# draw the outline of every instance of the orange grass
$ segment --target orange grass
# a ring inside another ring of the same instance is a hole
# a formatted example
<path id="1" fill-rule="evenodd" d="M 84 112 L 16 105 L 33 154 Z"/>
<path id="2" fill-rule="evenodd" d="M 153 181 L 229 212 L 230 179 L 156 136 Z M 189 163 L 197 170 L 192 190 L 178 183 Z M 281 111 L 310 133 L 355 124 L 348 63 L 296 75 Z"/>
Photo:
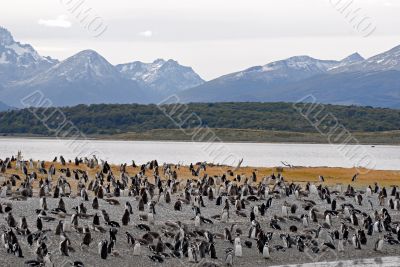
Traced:
<path id="1" fill-rule="evenodd" d="M 351 183 L 352 176 L 359 171 L 354 168 L 339 168 L 317 167 L 313 168 L 307 167 L 297 167 L 295 168 L 283 168 L 282 174 L 287 182 L 296 182 L 301 183 L 310 182 L 319 183 L 318 175 L 323 175 L 325 179 L 325 184 L 331 185 L 340 184 L 346 185 L 351 184 L 356 187 L 364 187 L 368 185 L 372 185 L 376 182 L 382 186 L 400 185 L 400 171 L 370 170 L 361 170 L 356 182 Z M 235 175 L 239 174 L 250 178 L 253 171 L 256 172 L 258 181 L 263 177 L 271 175 L 273 173 L 278 174 L 277 168 L 264 168 L 242 167 L 235 171 Z M 59 169 L 68 167 L 71 171 L 78 168 L 82 170 L 86 170 L 89 174 L 90 179 L 94 178 L 95 173 L 100 171 L 99 167 L 92 169 L 81 163 L 78 167 L 70 163 L 63 167 L 60 163 L 46 162 L 45 166 L 47 170 L 54 163 L 57 171 L 55 178 L 59 177 L 60 174 Z M 206 174 L 212 176 L 225 174 L 228 170 L 233 170 L 233 167 L 221 166 L 207 166 L 206 171 L 200 171 L 200 177 Z M 198 178 L 192 176 L 188 166 L 182 166 L 177 170 L 178 178 L 185 179 Z M 22 171 L 15 169 L 15 163 L 12 163 L 12 169 L 8 169 L 3 176 L 9 177 L 13 174 L 17 174 L 23 177 Z M 127 172 L 131 177 L 140 171 L 140 167 L 134 168 L 131 166 L 127 166 Z M 120 175 L 119 165 L 110 165 L 115 176 L 119 179 Z M 73 177 L 67 178 L 73 190 L 75 190 L 77 182 Z M 146 175 L 149 176 L 150 181 L 153 181 L 152 171 L 147 170 Z M 162 178 L 165 178 L 161 167 L 160 174 Z M 47 176 L 38 174 L 39 178 L 43 178 Z M 35 187 L 38 182 L 34 182 Z M 30 172 L 35 170 L 29 170 Z"/>

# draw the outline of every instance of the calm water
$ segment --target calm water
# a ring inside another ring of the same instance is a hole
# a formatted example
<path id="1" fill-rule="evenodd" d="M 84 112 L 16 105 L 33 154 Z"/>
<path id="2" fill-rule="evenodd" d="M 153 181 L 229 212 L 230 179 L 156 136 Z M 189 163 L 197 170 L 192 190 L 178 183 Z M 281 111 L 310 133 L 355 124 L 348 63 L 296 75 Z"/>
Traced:
<path id="1" fill-rule="evenodd" d="M 353 146 L 343 147 L 326 144 L 281 144 L 259 143 L 225 143 L 213 144 L 182 142 L 129 141 L 72 141 L 49 139 L 9 138 L 0 138 L 0 158 L 16 155 L 18 150 L 22 151 L 24 159 L 31 159 L 51 160 L 56 156 L 62 155 L 67 159 L 74 159 L 78 154 L 83 155 L 95 153 L 101 158 L 113 163 L 129 163 L 134 160 L 138 163 L 144 163 L 156 158 L 160 163 L 179 163 L 189 164 L 193 162 L 205 161 L 233 165 L 238 159 L 243 158 L 243 166 L 267 167 L 276 166 L 281 166 L 283 161 L 296 166 L 310 166 L 315 167 L 319 166 L 340 167 L 366 166 L 377 169 L 388 170 L 400 170 L 400 146 L 363 146 L 357 147 Z M 372 163 L 360 164 L 362 155 Z M 354 150 L 353 157 L 349 156 Z"/>

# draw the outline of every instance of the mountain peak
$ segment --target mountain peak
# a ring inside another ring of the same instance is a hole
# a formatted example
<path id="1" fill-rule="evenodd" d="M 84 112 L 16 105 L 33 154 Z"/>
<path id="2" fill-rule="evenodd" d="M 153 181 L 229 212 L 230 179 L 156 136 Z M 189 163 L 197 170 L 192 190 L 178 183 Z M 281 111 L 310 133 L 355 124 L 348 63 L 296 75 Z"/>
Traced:
<path id="1" fill-rule="evenodd" d="M 155 64 L 164 64 L 166 61 L 163 59 L 159 58 L 155 60 L 152 62 Z"/>
<path id="2" fill-rule="evenodd" d="M 147 87 L 153 90 L 158 94 L 168 95 L 177 91 L 180 91 L 200 85 L 204 82 L 199 75 L 195 73 L 191 67 L 182 66 L 176 61 L 172 59 L 166 60 L 162 59 L 158 59 L 150 63 L 145 63 L 137 61 L 131 63 L 121 64 L 116 66 L 120 73 L 129 79 L 134 80 Z"/>
<path id="3" fill-rule="evenodd" d="M 9 45 L 15 42 L 12 35 L 7 29 L 0 26 L 0 44 L 3 45 Z"/>
<path id="4" fill-rule="evenodd" d="M 89 49 L 85 50 L 83 50 L 74 55 L 73 57 L 80 57 L 93 58 L 97 58 L 101 57 L 102 59 L 102 56 L 100 54 L 93 50 Z"/>
<path id="5" fill-rule="evenodd" d="M 357 62 L 365 60 L 357 51 L 356 53 L 354 53 L 350 55 L 342 60 L 340 61 L 343 62 L 349 63 L 356 62 Z"/>

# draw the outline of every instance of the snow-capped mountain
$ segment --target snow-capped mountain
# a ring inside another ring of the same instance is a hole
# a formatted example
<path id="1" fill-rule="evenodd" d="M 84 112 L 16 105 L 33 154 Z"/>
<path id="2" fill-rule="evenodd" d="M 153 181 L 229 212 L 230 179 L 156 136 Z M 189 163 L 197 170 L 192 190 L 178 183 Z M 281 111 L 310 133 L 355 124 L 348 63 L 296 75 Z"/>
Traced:
<path id="1" fill-rule="evenodd" d="M 356 52 L 340 61 L 330 60 L 321 60 L 306 56 L 297 56 L 225 75 L 206 83 L 189 67 L 182 66 L 176 61 L 159 59 L 151 63 L 135 62 L 114 66 L 94 50 L 85 50 L 60 62 L 38 54 L 31 45 L 17 42 L 8 30 L 0 27 L 0 101 L 9 106 L 21 107 L 21 99 L 38 89 L 57 106 L 67 106 L 79 104 L 106 103 L 157 103 L 166 96 L 177 93 L 183 102 L 201 102 L 252 101 L 257 102 L 296 101 L 309 94 L 316 95 L 318 101 L 324 103 L 365 105 L 400 108 L 400 46 L 375 56 L 365 59 Z"/>
<path id="2" fill-rule="evenodd" d="M 331 69 L 344 62 L 329 60 L 321 60 L 306 56 L 297 56 L 274 62 L 261 66 L 252 67 L 242 71 L 226 75 L 194 88 L 183 91 L 180 95 L 185 101 L 194 102 L 242 101 L 257 101 L 258 95 L 263 94 L 275 94 L 274 89 L 283 84 L 300 81 L 314 76 L 326 73 Z"/>
<path id="3" fill-rule="evenodd" d="M 81 104 L 106 103 L 148 103 L 148 96 L 136 82 L 127 79 L 120 74 L 116 68 L 100 55 L 96 52 L 91 50 L 85 50 L 55 65 L 49 69 L 28 80 L 18 82 L 0 92 L 1 99 L 6 99 L 15 106 L 20 106 L 19 100 L 36 90 L 40 90 L 46 98 L 49 98 L 55 106 L 67 106 Z"/>
<path id="4" fill-rule="evenodd" d="M 30 80 L 24 81 L 21 83 L 28 84 L 33 84 L 33 85 L 46 83 L 54 79 L 58 79 L 65 80 L 62 82 L 88 81 L 90 82 L 94 79 L 101 81 L 102 80 L 118 80 L 122 77 L 115 67 L 112 65 L 104 58 L 96 52 L 92 50 L 84 50 L 55 65 L 46 71 L 39 74 Z"/>
<path id="5" fill-rule="evenodd" d="M 345 58 L 327 70 L 330 72 L 340 72 L 348 68 L 353 65 L 357 64 L 364 61 L 365 59 L 358 53 L 353 53 L 353 54 Z"/>
<path id="6" fill-rule="evenodd" d="M 38 54 L 31 45 L 16 42 L 10 32 L 4 28 L 0 28 L 0 100 L 10 105 L 20 107 L 20 99 L 24 97 L 35 90 L 41 90 L 45 96 L 51 99 L 54 105 L 65 106 L 79 104 L 104 103 L 141 103 L 158 102 L 162 97 L 200 84 L 204 82 L 190 67 L 185 67 L 172 60 L 158 60 L 149 64 L 138 62 L 114 66 L 95 51 L 87 50 L 80 52 L 61 62 Z"/>
<path id="7" fill-rule="evenodd" d="M 400 45 L 384 53 L 365 59 L 357 53 L 351 55 L 340 61 L 320 60 L 306 56 L 294 57 L 260 66 L 253 67 L 242 71 L 226 75 L 193 88 L 183 91 L 179 95 L 184 102 L 234 102 L 238 101 L 261 102 L 290 102 L 297 101 L 311 94 L 315 96 L 319 102 L 337 104 L 352 104 L 400 108 Z"/>
<path id="8" fill-rule="evenodd" d="M 386 71 L 395 70 L 400 71 L 400 46 L 396 46 L 388 51 L 369 58 L 365 60 L 360 60 L 339 68 L 335 71 L 340 72 L 355 72 L 378 71 Z"/>
<path id="9" fill-rule="evenodd" d="M 10 32 L 4 28 L 0 27 L 0 82 L 3 84 L 7 84 L 14 81 L 29 78 L 47 69 L 58 62 L 58 61 L 48 57 L 41 56 L 35 51 L 31 45 L 27 44 L 23 44 L 16 42 Z"/>
<path id="10" fill-rule="evenodd" d="M 339 61 L 320 60 L 307 56 L 298 56 L 274 62 L 261 66 L 252 67 L 243 71 L 224 76 L 223 79 L 233 81 L 247 79 L 257 81 L 262 81 L 268 83 L 274 83 L 283 80 L 299 80 L 313 76 L 322 73 L 324 73 L 329 69 L 339 64 Z"/>
<path id="11" fill-rule="evenodd" d="M 166 61 L 162 59 L 158 59 L 151 63 L 145 63 L 137 61 L 131 63 L 116 65 L 117 68 L 124 76 L 152 89 L 156 94 L 169 95 L 190 88 L 200 85 L 205 82 L 198 74 L 194 72 L 192 68 L 180 65 L 177 61 L 171 60 Z"/>

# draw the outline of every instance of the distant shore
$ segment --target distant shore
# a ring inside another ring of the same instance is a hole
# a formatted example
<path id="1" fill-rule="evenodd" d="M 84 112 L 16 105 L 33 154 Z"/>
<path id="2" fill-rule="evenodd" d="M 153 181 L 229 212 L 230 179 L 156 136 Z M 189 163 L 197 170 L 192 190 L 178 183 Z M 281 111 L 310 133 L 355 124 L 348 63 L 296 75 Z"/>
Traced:
<path id="1" fill-rule="evenodd" d="M 322 144 L 328 144 L 329 140 L 324 136 L 318 133 L 309 133 L 282 131 L 261 130 L 243 129 L 236 129 L 214 128 L 210 129 L 216 137 L 225 142 L 238 143 L 289 143 Z M 163 141 L 186 142 L 195 142 L 199 140 L 192 140 L 192 136 L 179 129 L 157 129 L 153 130 L 136 132 L 130 132 L 110 135 L 106 134 L 102 135 L 86 135 L 88 140 L 111 140 L 134 141 Z M 381 132 L 351 132 L 352 136 L 362 145 L 400 145 L 400 131 L 385 131 Z M 26 134 L 12 134 L 0 133 L 0 138 L 24 138 L 57 139 L 57 137 L 53 136 Z M 340 144 L 340 142 L 335 143 Z"/>

